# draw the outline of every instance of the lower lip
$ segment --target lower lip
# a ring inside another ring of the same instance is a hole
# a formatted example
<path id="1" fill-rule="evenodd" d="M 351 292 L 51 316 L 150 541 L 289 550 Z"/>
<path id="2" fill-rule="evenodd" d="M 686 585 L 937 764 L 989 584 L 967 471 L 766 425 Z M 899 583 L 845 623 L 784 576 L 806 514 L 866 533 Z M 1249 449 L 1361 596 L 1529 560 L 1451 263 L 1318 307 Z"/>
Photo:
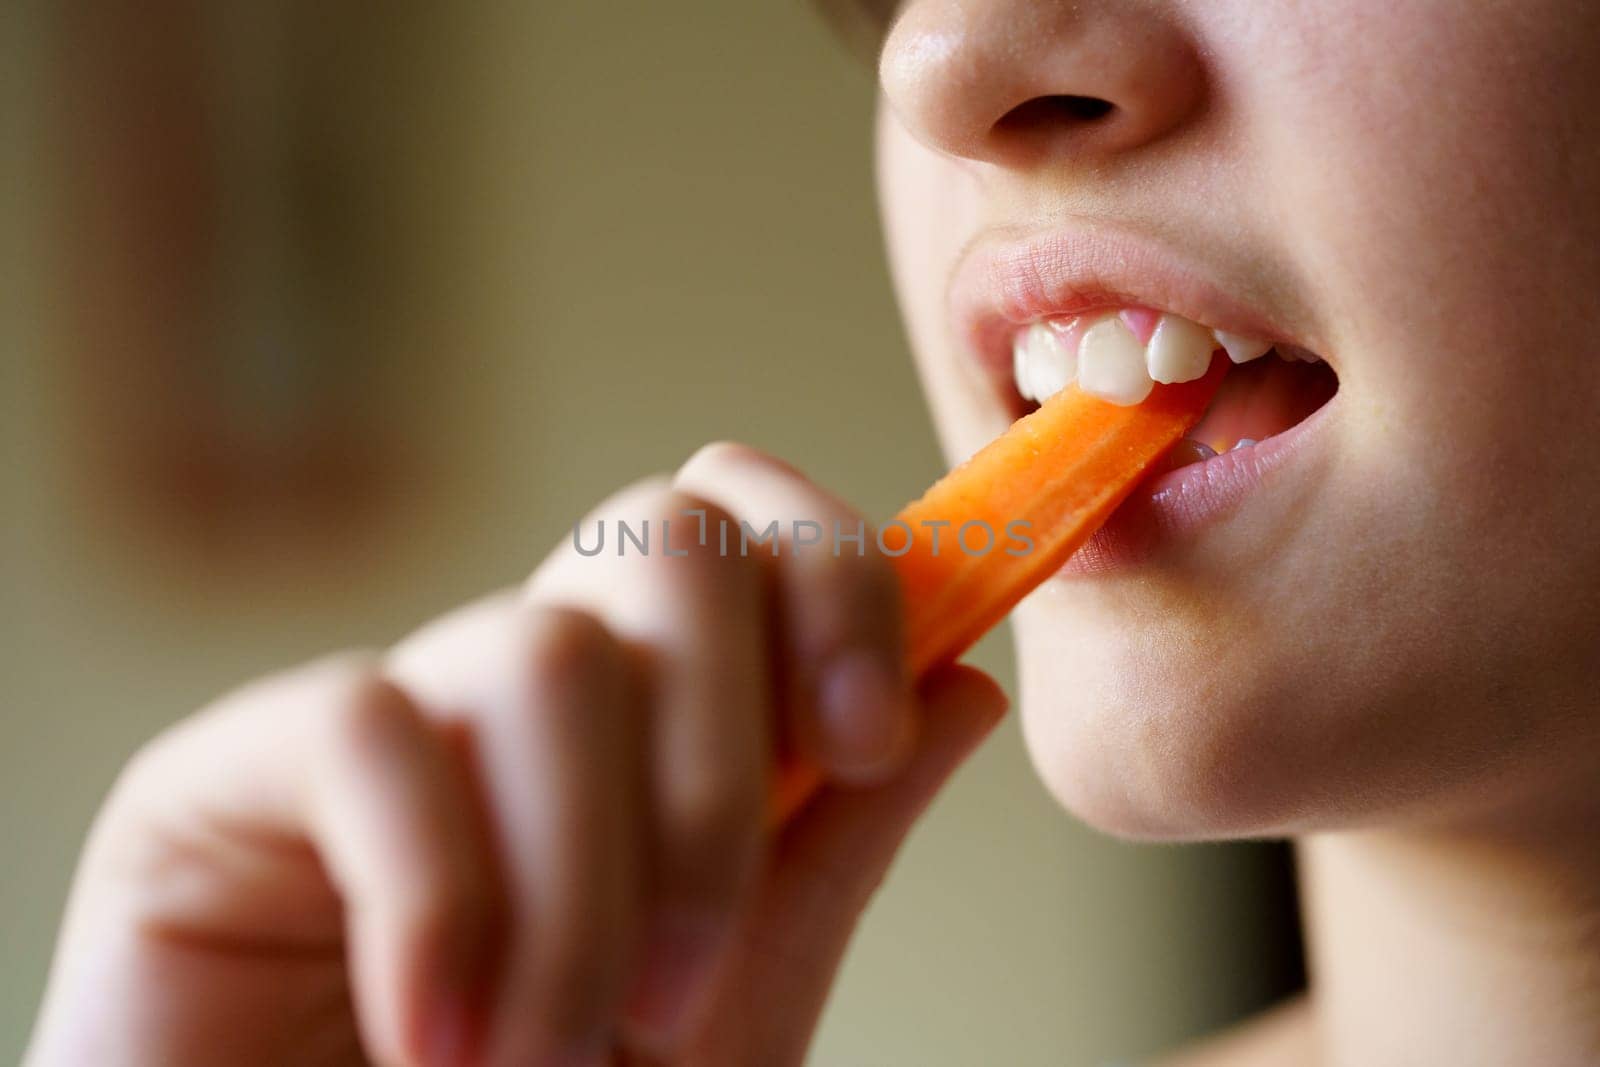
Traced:
<path id="1" fill-rule="evenodd" d="M 1267 477 L 1305 449 L 1317 431 L 1326 421 L 1336 396 L 1295 426 L 1246 448 L 1238 449 L 1167 472 L 1141 484 L 1092 537 L 1058 572 L 1059 578 L 1080 579 L 1125 572 L 1196 536 L 1242 506 L 1260 488 Z"/>

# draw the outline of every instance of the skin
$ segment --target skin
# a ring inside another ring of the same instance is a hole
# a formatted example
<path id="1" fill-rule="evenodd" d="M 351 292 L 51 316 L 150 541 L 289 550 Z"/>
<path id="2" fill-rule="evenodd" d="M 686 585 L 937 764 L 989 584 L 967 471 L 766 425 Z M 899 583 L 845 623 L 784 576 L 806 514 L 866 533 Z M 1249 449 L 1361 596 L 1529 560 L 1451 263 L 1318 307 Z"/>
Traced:
<path id="1" fill-rule="evenodd" d="M 1070 811 L 1115 834 L 1171 839 L 1304 834 L 1318 1058 L 1327 1063 L 1512 1063 L 1537 1046 L 1543 1063 L 1589 1063 L 1600 1057 L 1594 787 L 1599 778 L 1600 556 L 1594 537 L 1600 464 L 1584 433 L 1600 406 L 1600 300 L 1600 156 L 1599 9 L 1573 0 L 1446 2 L 1050 4 L 1008 0 L 903 4 L 883 49 L 879 175 L 897 286 L 942 433 L 953 454 L 973 449 L 1004 420 L 949 325 L 945 285 L 963 247 L 996 227 L 1027 231 L 1083 222 L 1168 242 L 1336 368 L 1342 383 L 1317 439 L 1222 520 L 1129 569 L 1047 585 L 1017 615 L 1021 700 L 1031 751 L 1043 779 Z M 1097 97 L 1115 105 L 1106 118 L 1001 122 L 1011 110 L 1049 93 Z"/>
<path id="2" fill-rule="evenodd" d="M 879 172 L 895 279 L 939 429 L 952 455 L 968 452 L 1006 425 L 949 324 L 945 282 L 967 242 L 1000 225 L 1025 231 L 1083 221 L 1168 242 L 1337 368 L 1342 386 L 1316 445 L 1224 519 L 1127 570 L 1052 582 L 1018 612 L 1026 733 L 1040 773 L 1068 810 L 1124 836 L 1188 839 L 1295 833 L 1303 842 L 1313 994 L 1177 1060 L 1181 1064 L 1589 1063 L 1600 1057 L 1600 862 L 1594 837 L 1600 620 L 1599 457 L 1585 433 L 1600 398 L 1600 363 L 1591 353 L 1600 287 L 1600 9 L 1576 0 L 1393 3 L 911 0 L 883 42 Z M 112 791 L 82 864 L 29 1063 L 797 1064 L 854 921 L 921 807 L 1003 711 L 1003 698 L 982 675 L 953 669 L 912 690 L 900 673 L 895 595 L 882 560 L 721 557 L 688 544 L 686 557 L 581 558 L 561 548 L 527 582 L 424 627 L 393 650 L 344 655 L 248 686 L 151 743 Z M 662 521 L 691 508 L 748 520 L 855 517 L 790 467 L 737 446 L 714 446 L 666 482 L 625 489 L 596 515 Z M 761 788 L 776 730 L 824 767 L 831 786 L 781 837 L 764 838 Z M 1114 105 L 1103 119 L 1000 120 L 1027 101 L 1059 93 L 1098 97 Z"/>
<path id="3" fill-rule="evenodd" d="M 672 477 L 623 489 L 583 522 L 588 544 L 598 522 L 673 522 L 672 552 L 585 557 L 563 544 L 527 581 L 428 624 L 388 651 L 343 654 L 248 685 L 155 740 L 130 763 L 100 816 L 82 862 L 29 1064 L 588 1064 L 746 1064 L 799 1062 L 852 927 L 907 831 L 941 783 L 1005 712 L 1005 696 L 980 672 L 950 667 L 912 690 L 902 672 L 895 580 L 882 557 L 793 552 L 719 555 L 717 524 L 794 518 L 853 526 L 858 516 L 784 464 L 736 445 L 705 447 Z M 826 772 L 823 793 L 776 838 L 765 836 L 765 793 L 775 729 Z M 704 511 L 712 534 L 701 547 L 688 511 Z"/>
<path id="4" fill-rule="evenodd" d="M 1052 587 L 1028 606 L 1021 629 L 1024 705 L 1041 771 L 1069 808 L 1120 833 L 1167 837 L 1278 833 L 1381 820 L 1457 821 L 1516 803 L 1563 810 L 1596 767 L 1591 722 L 1572 713 L 1591 706 L 1600 620 L 1600 555 L 1592 538 L 1600 473 L 1583 436 L 1552 430 L 1589 425 L 1600 391 L 1592 350 L 1600 303 L 1570 298 L 1600 277 L 1595 244 L 1569 235 L 1599 233 L 1600 138 L 1586 107 L 1600 97 L 1584 65 L 1600 52 L 1600 13 L 1578 3 L 1475 3 L 1471 20 L 1448 17 L 1457 5 L 1321 4 L 1140 5 L 1074 14 L 1040 3 L 909 4 L 887 45 L 880 170 L 896 276 L 947 441 L 960 452 L 995 432 L 994 406 L 967 383 L 966 357 L 945 325 L 944 281 L 962 246 L 992 227 L 1036 228 L 1085 217 L 1131 234 L 1155 234 L 1213 267 L 1224 284 L 1334 363 L 1341 383 L 1330 427 L 1296 472 L 1209 531 L 1122 575 Z M 1111 98 L 1120 110 L 1100 125 L 1060 120 L 981 140 L 1010 108 L 1047 91 Z M 1049 66 L 1079 35 L 1128 44 L 1086 69 Z M 986 62 L 997 79 L 1037 65 L 1042 74 L 973 108 L 964 103 L 984 93 Z M 902 62 L 934 39 L 970 42 L 936 62 Z M 1150 732 L 1170 743 L 1153 767 Z M 1195 692 L 1207 693 L 1208 712 L 1192 712 Z M 1452 108 L 1414 106 L 1448 97 Z"/>

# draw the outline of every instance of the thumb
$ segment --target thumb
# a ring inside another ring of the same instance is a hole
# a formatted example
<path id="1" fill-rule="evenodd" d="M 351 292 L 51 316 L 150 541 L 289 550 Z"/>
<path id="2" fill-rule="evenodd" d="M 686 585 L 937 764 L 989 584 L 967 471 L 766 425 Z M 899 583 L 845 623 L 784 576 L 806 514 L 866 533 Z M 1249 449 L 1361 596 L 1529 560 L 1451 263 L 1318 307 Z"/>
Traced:
<path id="1" fill-rule="evenodd" d="M 1009 702 L 996 683 L 982 672 L 954 665 L 932 673 L 920 685 L 923 714 L 917 748 L 905 770 L 893 781 L 871 789 L 829 789 L 818 795 L 775 843 L 770 869 L 746 920 L 739 946 L 723 973 L 710 1027 L 691 1063 L 800 1063 L 852 931 L 912 826 L 950 776 L 1004 715 Z"/>

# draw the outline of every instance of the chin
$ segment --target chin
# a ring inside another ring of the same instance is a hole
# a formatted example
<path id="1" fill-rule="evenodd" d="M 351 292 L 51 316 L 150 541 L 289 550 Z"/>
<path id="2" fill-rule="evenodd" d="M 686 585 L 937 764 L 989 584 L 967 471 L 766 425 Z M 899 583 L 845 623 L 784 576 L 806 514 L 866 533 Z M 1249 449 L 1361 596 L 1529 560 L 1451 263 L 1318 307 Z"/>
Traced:
<path id="1" fill-rule="evenodd" d="M 1202 613 L 1161 592 L 1157 577 L 1052 583 L 1023 605 L 1016 618 L 1021 714 L 1030 757 L 1047 788 L 1066 809 L 1098 830 L 1127 839 L 1183 841 L 1280 836 L 1381 826 L 1459 826 L 1568 811 L 1578 796 L 1592 809 L 1597 726 L 1592 715 L 1593 678 L 1572 678 L 1570 649 L 1508 645 L 1500 627 L 1475 640 L 1442 641 L 1437 630 L 1386 626 L 1374 616 L 1363 626 L 1318 626 L 1315 612 L 1296 617 L 1286 600 L 1243 613 L 1215 605 Z M 1250 625 L 1261 617 L 1277 620 L 1274 626 Z"/>
<path id="2" fill-rule="evenodd" d="M 1272 671 L 1261 671 L 1257 657 L 1229 653 L 1201 631 L 1180 632 L 1172 625 L 1082 626 L 1038 618 L 1055 605 L 1030 610 L 1017 626 L 1022 721 L 1030 756 L 1046 787 L 1068 811 L 1100 831 L 1128 839 L 1186 841 L 1285 835 L 1333 823 L 1353 814 L 1357 767 L 1373 768 L 1367 734 L 1349 705 L 1341 706 L 1314 664 L 1298 665 L 1290 657 L 1271 658 Z"/>

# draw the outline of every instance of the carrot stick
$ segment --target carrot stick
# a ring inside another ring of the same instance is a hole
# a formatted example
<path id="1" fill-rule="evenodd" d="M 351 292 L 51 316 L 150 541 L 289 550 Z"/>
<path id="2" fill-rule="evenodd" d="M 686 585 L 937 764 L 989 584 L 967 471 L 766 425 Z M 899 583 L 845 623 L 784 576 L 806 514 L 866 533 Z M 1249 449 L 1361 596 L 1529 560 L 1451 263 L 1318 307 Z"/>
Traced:
<path id="1" fill-rule="evenodd" d="M 1022 598 L 1057 571 L 1087 541 L 1168 450 L 1198 422 L 1226 372 L 1228 361 L 1217 359 L 1204 377 L 1191 382 L 1158 386 L 1138 406 L 1120 407 L 1069 386 L 941 479 L 883 527 L 881 540 L 898 572 L 905 606 L 907 662 L 914 677 L 954 660 L 1006 616 Z M 804 805 L 821 782 L 817 769 L 792 759 L 780 767 L 769 802 L 770 824 L 782 825 Z"/>

